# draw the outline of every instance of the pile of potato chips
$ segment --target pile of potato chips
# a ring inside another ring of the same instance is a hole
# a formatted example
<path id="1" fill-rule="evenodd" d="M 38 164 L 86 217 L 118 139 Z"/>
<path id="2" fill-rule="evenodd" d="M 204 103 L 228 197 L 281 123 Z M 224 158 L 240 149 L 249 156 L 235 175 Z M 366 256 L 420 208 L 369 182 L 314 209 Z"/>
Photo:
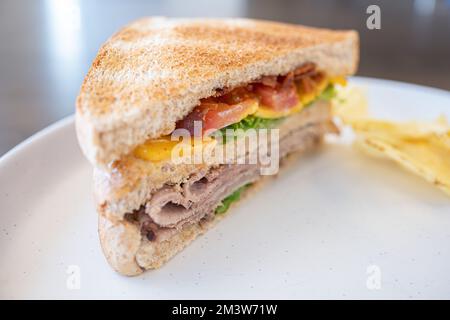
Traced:
<path id="1" fill-rule="evenodd" d="M 368 154 L 390 158 L 405 168 L 432 183 L 450 195 L 450 127 L 444 115 L 432 122 L 408 122 L 400 123 L 370 118 L 368 114 L 367 103 L 364 93 L 360 89 L 349 86 L 338 91 L 338 95 L 333 102 L 333 112 L 346 125 L 351 126 L 356 136 L 354 145 Z"/>

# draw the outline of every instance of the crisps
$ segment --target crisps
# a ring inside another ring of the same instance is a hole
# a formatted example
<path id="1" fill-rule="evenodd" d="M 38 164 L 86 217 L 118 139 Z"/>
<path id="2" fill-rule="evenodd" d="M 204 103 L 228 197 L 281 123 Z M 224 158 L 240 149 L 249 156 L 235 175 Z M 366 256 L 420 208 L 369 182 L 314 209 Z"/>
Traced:
<path id="1" fill-rule="evenodd" d="M 387 121 L 370 119 L 355 119 L 346 122 L 350 124 L 355 131 L 367 134 L 381 134 L 386 135 L 389 137 L 395 136 L 398 138 L 413 140 L 426 139 L 434 135 L 445 135 L 448 130 L 448 124 L 441 122 L 443 121 L 429 122 L 413 122 L 399 123 Z"/>
<path id="2" fill-rule="evenodd" d="M 347 86 L 338 88 L 336 97 L 332 101 L 332 108 L 333 114 L 339 118 L 345 123 L 351 122 L 353 120 L 363 118 L 368 116 L 368 105 L 365 92 L 362 88 L 354 86 L 349 85 Z"/>
<path id="3" fill-rule="evenodd" d="M 391 159 L 403 167 L 435 185 L 445 192 L 450 195 L 450 127 L 444 115 L 432 122 L 422 122 L 414 121 L 401 123 L 369 118 L 367 110 L 367 103 L 356 88 L 349 88 L 347 92 L 340 93 L 346 99 L 333 101 L 333 113 L 340 118 L 344 124 L 351 126 L 356 136 L 354 146 L 372 156 L 386 157 Z M 356 97 L 354 101 L 350 100 Z"/>
<path id="4" fill-rule="evenodd" d="M 389 139 L 372 135 L 356 140 L 355 145 L 362 150 L 372 154 L 382 155 L 393 160 L 405 168 L 437 186 L 445 192 L 450 195 L 450 149 L 435 141 L 437 137 L 433 137 L 418 141 L 407 141 L 400 139 Z"/>

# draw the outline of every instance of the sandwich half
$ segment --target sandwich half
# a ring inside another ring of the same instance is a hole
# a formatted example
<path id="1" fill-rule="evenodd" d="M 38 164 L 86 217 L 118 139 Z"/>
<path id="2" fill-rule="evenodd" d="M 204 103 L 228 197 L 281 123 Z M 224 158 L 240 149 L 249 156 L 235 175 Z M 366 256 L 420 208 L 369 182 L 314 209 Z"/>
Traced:
<path id="1" fill-rule="evenodd" d="M 265 154 L 281 160 L 292 154 L 299 154 L 319 144 L 326 133 L 336 133 L 330 110 L 330 101 L 337 85 L 345 85 L 345 78 L 356 71 L 359 57 L 358 34 L 353 31 L 337 31 L 246 19 L 187 19 L 145 18 L 128 25 L 113 36 L 103 45 L 85 79 L 77 100 L 76 127 L 81 149 L 94 167 L 94 190 L 99 219 L 99 234 L 103 251 L 110 265 L 118 272 L 125 275 L 137 275 L 145 270 L 159 267 L 224 216 L 229 206 L 263 178 L 266 163 L 247 160 L 258 158 L 262 144 L 260 140 L 240 154 L 220 159 L 212 156 L 232 144 L 237 146 L 247 132 L 271 132 Z M 192 134 L 191 143 L 201 138 L 203 147 L 210 145 L 215 151 L 197 161 L 176 162 L 174 150 L 180 143 L 172 136 L 180 130 Z M 230 130 L 242 133 L 228 139 Z M 201 124 L 199 132 L 193 123 Z"/>

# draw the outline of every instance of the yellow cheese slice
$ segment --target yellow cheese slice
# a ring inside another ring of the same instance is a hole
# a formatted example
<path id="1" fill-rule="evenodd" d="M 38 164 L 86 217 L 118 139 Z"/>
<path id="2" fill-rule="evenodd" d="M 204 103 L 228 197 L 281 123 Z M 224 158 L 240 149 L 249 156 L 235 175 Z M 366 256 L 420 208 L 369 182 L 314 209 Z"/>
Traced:
<path id="1" fill-rule="evenodd" d="M 182 141 L 172 141 L 170 136 L 165 136 L 160 138 L 156 139 L 149 140 L 143 144 L 136 147 L 133 153 L 135 157 L 145 160 L 149 161 L 156 162 L 167 160 L 171 158 L 173 148 L 180 143 L 186 143 Z M 203 139 L 192 138 L 190 141 L 192 147 L 198 148 L 199 147 L 204 148 L 206 144 L 216 143 L 216 140 L 210 137 L 203 137 Z M 182 154 L 178 155 L 182 157 Z"/>
<path id="2" fill-rule="evenodd" d="M 254 115 L 257 117 L 268 119 L 274 119 L 278 118 L 285 117 L 298 112 L 302 110 L 304 106 L 300 101 L 297 105 L 292 108 L 286 110 L 276 111 L 271 108 L 267 107 L 263 105 L 260 105 L 258 109 L 255 113 Z"/>

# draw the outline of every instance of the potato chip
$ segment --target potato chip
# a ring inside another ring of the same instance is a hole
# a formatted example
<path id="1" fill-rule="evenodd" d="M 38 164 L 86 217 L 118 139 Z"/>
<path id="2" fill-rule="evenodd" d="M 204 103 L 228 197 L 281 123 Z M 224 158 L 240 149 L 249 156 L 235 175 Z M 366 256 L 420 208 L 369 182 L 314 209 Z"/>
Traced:
<path id="1" fill-rule="evenodd" d="M 362 88 L 354 86 L 349 85 L 345 87 L 339 87 L 339 90 L 337 90 L 337 95 L 332 101 L 332 108 L 333 114 L 340 118 L 345 123 L 351 122 L 353 118 L 354 119 L 358 119 L 368 117 L 368 105 L 365 92 Z"/>
<path id="2" fill-rule="evenodd" d="M 448 122 L 444 116 L 439 117 L 436 121 L 428 122 L 411 121 L 402 123 L 370 118 L 367 109 L 367 103 L 361 90 L 354 88 L 348 88 L 347 91 L 341 90 L 333 103 L 333 113 L 340 118 L 344 124 L 351 126 L 356 136 L 354 144 L 357 148 L 373 156 L 390 158 L 403 167 L 432 183 L 450 195 L 450 130 Z"/>
<path id="3" fill-rule="evenodd" d="M 418 141 L 409 141 L 396 138 L 392 139 L 387 139 L 384 137 L 378 137 L 374 135 L 370 135 L 356 140 L 355 145 L 361 149 L 371 154 L 383 155 L 393 160 L 410 171 L 422 177 L 440 188 L 445 192 L 450 195 L 450 148 L 435 141 L 436 137 L 430 137 L 429 139 Z"/>
<path id="4" fill-rule="evenodd" d="M 399 138 L 415 140 L 413 139 L 426 139 L 434 135 L 445 135 L 448 130 L 448 125 L 441 122 L 442 121 L 428 122 L 424 122 L 420 123 L 415 121 L 402 123 L 364 118 L 365 119 L 354 119 L 346 123 L 350 124 L 355 131 L 367 134 L 381 134 L 391 136 L 395 136 Z"/>

